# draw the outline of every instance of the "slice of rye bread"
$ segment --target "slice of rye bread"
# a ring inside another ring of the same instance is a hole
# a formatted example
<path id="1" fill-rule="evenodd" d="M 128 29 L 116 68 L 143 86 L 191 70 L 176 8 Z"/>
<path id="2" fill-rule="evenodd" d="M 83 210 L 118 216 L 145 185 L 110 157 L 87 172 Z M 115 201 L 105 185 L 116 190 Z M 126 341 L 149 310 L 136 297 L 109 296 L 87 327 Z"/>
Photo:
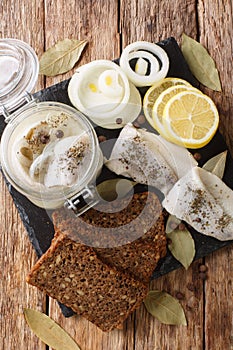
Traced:
<path id="1" fill-rule="evenodd" d="M 135 278 L 144 282 L 148 283 L 155 268 L 158 262 L 166 253 L 166 239 L 164 223 L 164 215 L 158 197 L 154 192 L 135 193 L 130 202 L 128 197 L 123 199 L 119 199 L 113 202 L 108 202 L 104 204 L 100 204 L 89 210 L 80 217 L 76 217 L 69 211 L 63 209 L 53 212 L 53 220 L 55 229 L 62 232 L 69 228 L 76 240 L 93 247 L 99 259 L 108 265 L 117 269 L 128 273 Z"/>
<path id="2" fill-rule="evenodd" d="M 67 231 L 67 233 L 60 233 L 54 238 L 50 247 L 44 255 L 37 262 L 27 277 L 27 282 L 37 287 L 62 303 L 72 308 L 75 312 L 84 317 L 106 332 L 121 326 L 124 321 L 142 302 L 148 292 L 148 287 L 141 282 L 132 278 L 128 275 L 108 266 L 98 259 L 93 249 L 77 242 L 72 239 L 72 232 Z"/>

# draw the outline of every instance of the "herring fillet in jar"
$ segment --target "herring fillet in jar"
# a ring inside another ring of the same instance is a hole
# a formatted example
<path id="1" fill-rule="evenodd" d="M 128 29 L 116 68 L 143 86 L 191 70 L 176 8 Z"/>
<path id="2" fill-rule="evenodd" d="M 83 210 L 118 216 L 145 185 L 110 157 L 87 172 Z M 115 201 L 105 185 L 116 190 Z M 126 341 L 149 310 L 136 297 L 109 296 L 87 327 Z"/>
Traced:
<path id="1" fill-rule="evenodd" d="M 102 154 L 98 145 L 97 137 L 93 128 L 84 116 L 71 107 L 57 102 L 40 102 L 24 109 L 17 115 L 11 119 L 4 131 L 1 143 L 1 161 L 3 170 L 10 183 L 30 200 L 35 204 L 43 208 L 52 209 L 62 206 L 66 199 L 77 193 L 91 183 L 99 173 L 102 166 Z"/>

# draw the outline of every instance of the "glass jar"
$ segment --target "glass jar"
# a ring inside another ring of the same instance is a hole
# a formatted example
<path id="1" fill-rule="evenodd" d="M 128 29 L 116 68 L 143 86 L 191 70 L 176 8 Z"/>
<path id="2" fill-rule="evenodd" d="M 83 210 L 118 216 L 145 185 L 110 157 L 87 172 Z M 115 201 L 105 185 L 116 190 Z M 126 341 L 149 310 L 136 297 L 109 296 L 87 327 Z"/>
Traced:
<path id="1" fill-rule="evenodd" d="M 38 72 L 38 61 L 34 52 L 26 44 L 13 39 L 5 39 L 0 41 L 0 65 L 5 66 L 8 58 L 10 67 L 4 79 L 0 79 L 0 107 L 7 123 L 2 135 L 0 149 L 2 170 L 8 181 L 32 202 L 38 206 L 47 209 L 55 209 L 64 205 L 73 210 L 79 215 L 90 207 L 97 203 L 98 199 L 93 185 L 102 168 L 103 158 L 95 131 L 85 116 L 74 108 L 58 102 L 39 102 L 29 98 L 31 90 L 35 83 L 35 76 Z"/>
<path id="2" fill-rule="evenodd" d="M 0 73 L 1 71 L 0 80 L 0 113 L 4 114 L 7 117 L 10 113 L 18 108 L 28 100 L 28 95 L 34 88 L 38 78 L 39 66 L 37 57 L 33 49 L 26 43 L 16 39 L 0 39 Z"/>

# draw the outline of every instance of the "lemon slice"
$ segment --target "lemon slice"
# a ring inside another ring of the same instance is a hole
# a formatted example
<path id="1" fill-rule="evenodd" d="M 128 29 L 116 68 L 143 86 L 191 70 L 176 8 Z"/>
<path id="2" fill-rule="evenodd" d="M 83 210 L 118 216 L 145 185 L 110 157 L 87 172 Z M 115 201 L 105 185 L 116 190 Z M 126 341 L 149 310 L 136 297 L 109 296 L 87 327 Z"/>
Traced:
<path id="1" fill-rule="evenodd" d="M 218 111 L 213 101 L 207 95 L 198 93 L 190 90 L 181 92 L 172 97 L 167 103 L 164 109 L 163 118 L 163 123 L 166 134 L 166 139 L 177 144 L 190 148 L 199 148 L 205 146 L 213 137 L 218 127 L 219 121 L 219 116 Z"/>
<path id="2" fill-rule="evenodd" d="M 174 96 L 178 93 L 184 91 L 190 90 L 195 91 L 201 93 L 201 91 L 191 86 L 189 86 L 178 84 L 180 85 L 175 85 L 168 88 L 161 93 L 156 100 L 153 107 L 152 112 L 152 116 L 154 124 L 154 127 L 163 137 L 165 133 L 164 127 L 162 122 L 163 114 L 164 109 L 166 104 L 169 100 L 170 98 Z"/>
<path id="3" fill-rule="evenodd" d="M 178 78 L 172 78 L 168 77 L 163 79 L 149 88 L 146 93 L 143 100 L 143 108 L 145 116 L 147 120 L 153 128 L 154 124 L 152 116 L 152 110 L 155 102 L 158 97 L 163 91 L 172 86 L 177 85 L 183 84 L 187 86 L 191 86 L 188 82 L 182 79 Z"/>

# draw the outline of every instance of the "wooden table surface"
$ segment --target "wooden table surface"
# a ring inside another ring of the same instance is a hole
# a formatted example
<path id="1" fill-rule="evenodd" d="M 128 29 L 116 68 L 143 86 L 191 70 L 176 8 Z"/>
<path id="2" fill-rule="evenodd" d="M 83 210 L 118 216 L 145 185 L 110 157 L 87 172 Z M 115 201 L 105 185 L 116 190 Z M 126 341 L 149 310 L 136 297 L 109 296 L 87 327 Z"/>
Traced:
<path id="1" fill-rule="evenodd" d="M 48 348 L 31 332 L 24 319 L 23 308 L 27 307 L 46 312 L 74 337 L 82 350 L 184 350 L 233 350 L 233 317 L 232 273 L 233 251 L 232 246 L 220 250 L 201 260 L 195 262 L 187 271 L 180 269 L 152 282 L 151 288 L 165 290 L 175 296 L 178 291 L 184 295 L 182 302 L 188 322 L 188 327 L 162 325 L 145 311 L 143 305 L 127 320 L 123 330 L 115 330 L 107 335 L 85 320 L 78 317 L 64 318 L 56 302 L 47 298 L 35 288 L 26 284 L 25 277 L 37 258 L 1 176 L 0 217 L 1 232 L 0 237 L 0 350 L 44 350 Z M 175 1 L 159 0 L 44 0 L 0 0 L 0 38 L 11 37 L 23 40 L 29 43 L 40 57 L 45 50 L 59 40 L 66 38 L 88 39 L 89 43 L 80 63 L 83 64 L 95 59 L 111 59 L 119 57 L 122 48 L 136 40 L 158 41 L 171 36 L 175 37 L 180 44 L 183 32 L 204 44 L 215 61 L 219 71 L 223 89 L 222 94 L 205 90 L 215 101 L 219 109 L 221 117 L 220 128 L 226 139 L 231 152 L 233 151 L 233 104 L 232 100 L 233 84 L 232 62 L 233 42 L 233 10 L 232 0 L 179 0 Z M 39 77 L 36 91 L 72 76 L 72 72 L 52 78 Z M 208 279 L 203 282 L 198 271 L 200 262 L 208 266 Z"/>

